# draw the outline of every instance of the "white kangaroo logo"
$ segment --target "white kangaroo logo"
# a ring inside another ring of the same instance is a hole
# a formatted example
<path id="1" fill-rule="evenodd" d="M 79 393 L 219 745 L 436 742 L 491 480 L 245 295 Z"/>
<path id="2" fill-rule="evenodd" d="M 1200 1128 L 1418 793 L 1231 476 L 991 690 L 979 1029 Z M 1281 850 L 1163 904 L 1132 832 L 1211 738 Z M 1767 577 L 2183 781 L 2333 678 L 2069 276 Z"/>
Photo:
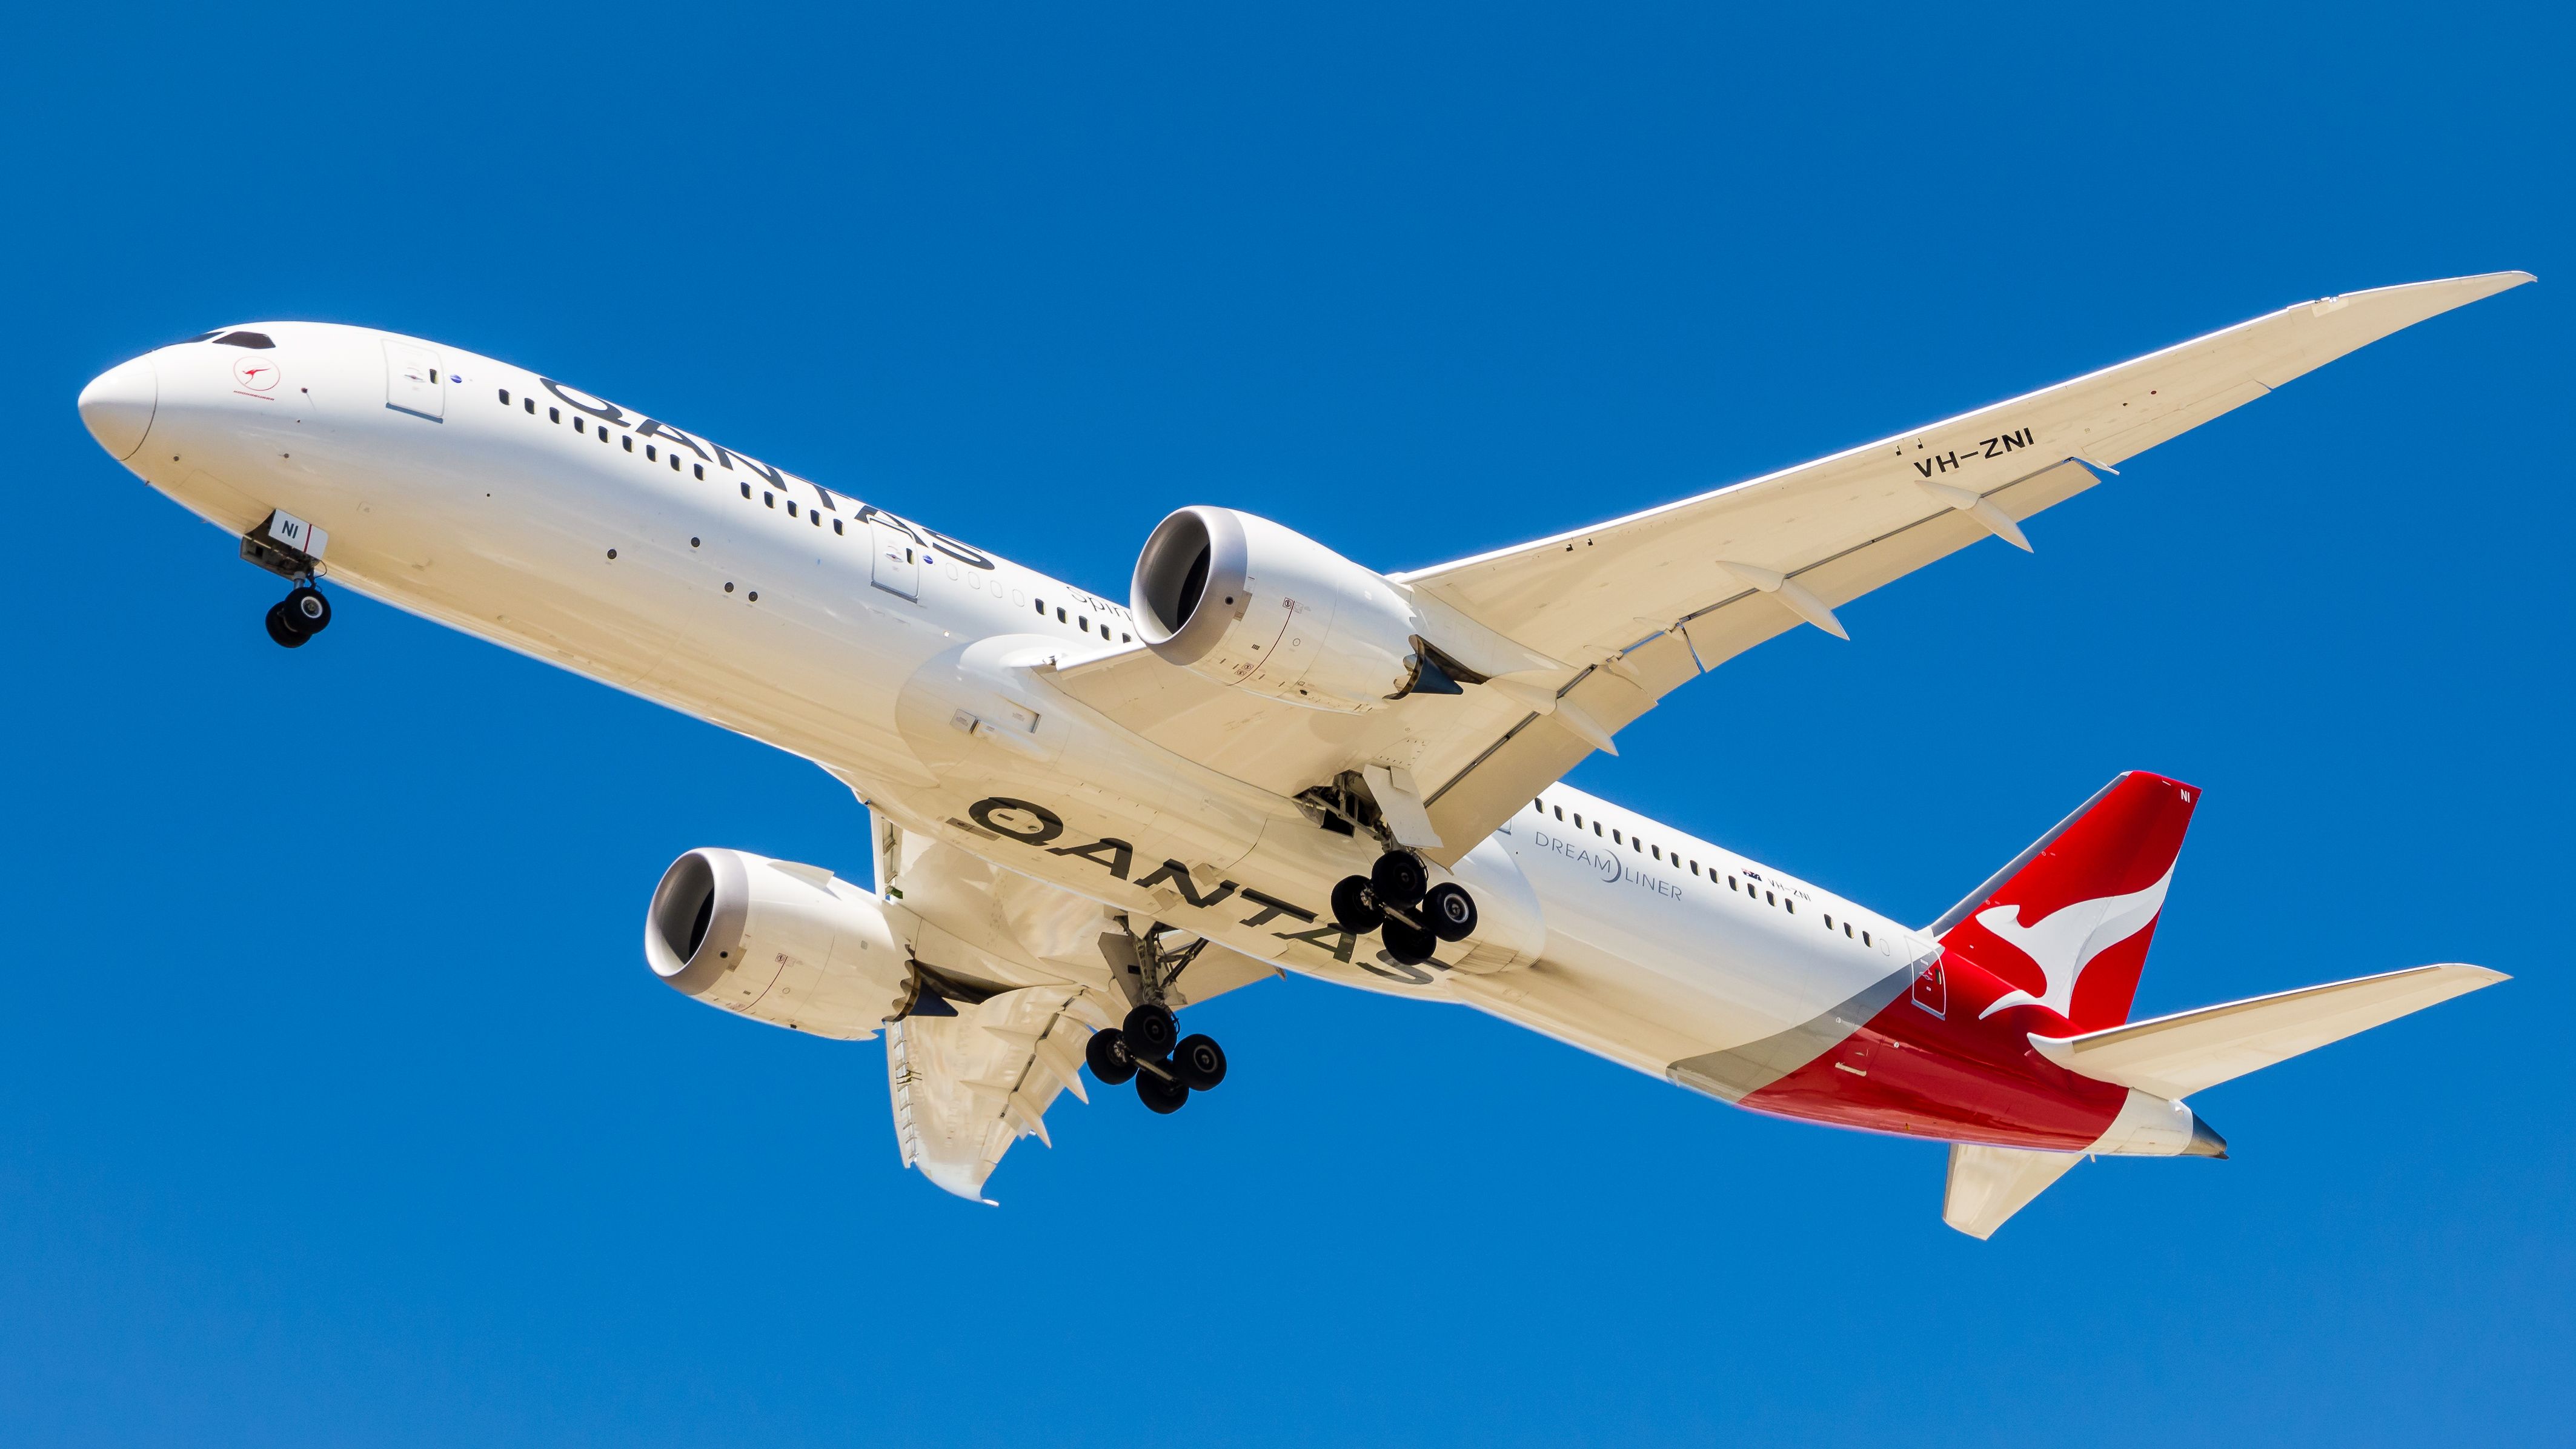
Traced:
<path id="1" fill-rule="evenodd" d="M 2019 905 L 2000 905 L 1977 913 L 1976 920 L 1990 931 L 2026 954 L 2042 970 L 2047 990 L 2040 996 L 2018 988 L 2008 991 L 1980 1013 L 1979 1020 L 2016 1003 L 2034 1003 L 2070 1016 L 2072 994 L 2083 971 L 2100 953 L 2138 933 L 2157 918 L 2174 872 L 2171 864 L 2161 878 L 2139 892 L 2071 903 L 2028 927 L 2019 923 Z"/>

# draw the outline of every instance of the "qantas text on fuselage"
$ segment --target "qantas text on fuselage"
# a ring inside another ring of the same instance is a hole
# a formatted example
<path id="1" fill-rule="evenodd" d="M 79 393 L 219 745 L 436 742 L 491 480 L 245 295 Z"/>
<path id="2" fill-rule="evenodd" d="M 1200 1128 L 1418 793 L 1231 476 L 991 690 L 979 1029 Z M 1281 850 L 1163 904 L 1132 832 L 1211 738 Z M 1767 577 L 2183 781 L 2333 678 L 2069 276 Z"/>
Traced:
<path id="1" fill-rule="evenodd" d="M 358 591 L 811 758 L 867 805 L 875 879 L 710 846 L 680 856 L 646 903 L 645 957 L 668 985 L 748 1019 L 841 1039 L 882 1038 L 902 1160 L 970 1198 L 1062 1093 L 1132 1081 L 1144 1106 L 1168 1113 L 1224 1081 L 1224 1050 L 1177 1013 L 1279 971 L 1478 1009 L 1751 1110 L 1952 1143 L 1945 1221 L 1985 1237 L 2086 1153 L 2223 1156 L 2223 1143 L 2181 1099 L 2231 1077 L 2503 978 L 2477 966 L 2426 965 L 2139 1023 L 2129 1009 L 2199 791 L 2149 772 L 2123 773 L 1933 924 L 1913 927 L 1562 783 L 1563 773 L 1671 691 L 1769 638 L 1807 625 L 1844 635 L 1838 606 L 1983 539 L 2030 547 L 2021 522 L 2092 487 L 2123 461 L 2384 335 L 2529 279 L 2511 272 L 2348 294 L 2295 306 L 2008 402 L 1627 518 L 1409 574 L 1385 575 L 1251 513 L 1200 505 L 1173 512 L 1144 542 L 1124 605 L 564 382 L 434 341 L 338 325 L 250 322 L 156 350 L 96 378 L 79 407 L 99 443 L 148 483 L 238 538 L 241 556 L 288 582 L 264 627 L 289 650 L 323 637 L 335 590 Z"/>

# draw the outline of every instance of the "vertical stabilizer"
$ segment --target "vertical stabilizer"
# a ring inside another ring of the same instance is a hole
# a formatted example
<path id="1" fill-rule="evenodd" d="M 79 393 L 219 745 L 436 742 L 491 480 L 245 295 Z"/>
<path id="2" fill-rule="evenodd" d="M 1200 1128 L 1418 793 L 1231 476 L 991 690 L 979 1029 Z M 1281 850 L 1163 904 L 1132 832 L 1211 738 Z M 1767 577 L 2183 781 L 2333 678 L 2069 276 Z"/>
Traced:
<path id="1" fill-rule="evenodd" d="M 2121 775 L 1944 916 L 1930 930 L 1944 945 L 2015 988 L 1998 997 L 1982 1015 L 2025 1003 L 2044 1007 L 2086 1032 L 2125 1022 L 2199 792 L 2195 787 L 2144 771 Z"/>

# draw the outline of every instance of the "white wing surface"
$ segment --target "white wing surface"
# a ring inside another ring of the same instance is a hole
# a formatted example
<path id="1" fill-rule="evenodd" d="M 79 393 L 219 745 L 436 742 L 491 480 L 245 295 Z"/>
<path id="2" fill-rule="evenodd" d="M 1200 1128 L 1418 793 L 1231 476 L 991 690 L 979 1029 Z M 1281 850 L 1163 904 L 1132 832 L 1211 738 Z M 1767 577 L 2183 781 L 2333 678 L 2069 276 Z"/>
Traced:
<path id="1" fill-rule="evenodd" d="M 1808 623 L 1841 635 L 1835 608 L 1990 535 L 2027 549 L 2022 522 L 2092 486 L 2126 459 L 2249 402 L 2331 360 L 2424 319 L 2533 280 L 2518 271 L 2348 293 L 2284 309 L 2046 389 L 1653 510 L 1394 578 L 1568 668 L 1446 696 L 1415 696 L 1369 716 L 1326 715 L 1205 682 L 1138 649 L 1066 666 L 1060 681 L 1069 692 L 1170 750 L 1286 795 L 1371 762 L 1405 766 L 1420 783 L 1448 862 L 1679 684 L 1773 636 Z"/>
<path id="2" fill-rule="evenodd" d="M 1099 1003 L 1074 987 L 1030 987 L 1003 993 L 945 1015 L 914 1014 L 890 1025 L 886 1031 L 888 1080 L 898 1143 L 904 1163 L 954 1195 L 982 1201 L 982 1186 L 1010 1146 L 1022 1136 L 1034 1135 L 1051 1144 L 1042 1117 L 1062 1090 L 1088 1101 L 1081 1079 L 1083 1048 L 1091 1030 L 1110 1024 Z"/>

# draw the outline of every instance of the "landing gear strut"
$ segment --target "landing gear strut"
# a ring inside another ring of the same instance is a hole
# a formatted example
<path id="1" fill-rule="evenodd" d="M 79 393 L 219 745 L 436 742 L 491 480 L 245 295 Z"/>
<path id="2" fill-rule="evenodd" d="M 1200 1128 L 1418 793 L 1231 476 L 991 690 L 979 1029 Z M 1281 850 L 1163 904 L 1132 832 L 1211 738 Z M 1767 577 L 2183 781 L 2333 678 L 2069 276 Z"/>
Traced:
<path id="1" fill-rule="evenodd" d="M 1158 1114 L 1170 1114 L 1184 1106 L 1192 1092 L 1212 1090 L 1226 1078 L 1226 1056 L 1213 1038 L 1200 1033 L 1181 1038 L 1168 997 L 1170 987 L 1207 944 L 1201 937 L 1178 949 L 1167 948 L 1164 939 L 1171 929 L 1154 923 L 1141 934 L 1121 920 L 1135 953 L 1135 994 L 1141 998 L 1118 1027 L 1096 1031 L 1086 1045 L 1086 1062 L 1096 1079 L 1109 1086 L 1133 1080 L 1142 1104 Z"/>
<path id="2" fill-rule="evenodd" d="M 294 584 L 288 596 L 267 611 L 264 625 L 271 640 L 283 648 L 298 648 L 329 626 L 333 612 L 328 599 L 314 586 L 322 567 L 319 556 L 327 545 L 327 533 L 282 510 L 273 510 L 267 518 L 241 538 L 241 558 Z"/>
<path id="3" fill-rule="evenodd" d="M 1387 954 L 1406 966 L 1431 961 L 1439 941 L 1462 941 L 1475 932 L 1479 916 L 1473 898 L 1455 883 L 1443 883 L 1426 891 L 1427 871 L 1418 857 L 1408 851 L 1390 849 L 1375 862 L 1369 875 L 1346 877 L 1333 888 L 1330 900 L 1334 920 L 1342 929 L 1361 935 L 1379 931 Z"/>

